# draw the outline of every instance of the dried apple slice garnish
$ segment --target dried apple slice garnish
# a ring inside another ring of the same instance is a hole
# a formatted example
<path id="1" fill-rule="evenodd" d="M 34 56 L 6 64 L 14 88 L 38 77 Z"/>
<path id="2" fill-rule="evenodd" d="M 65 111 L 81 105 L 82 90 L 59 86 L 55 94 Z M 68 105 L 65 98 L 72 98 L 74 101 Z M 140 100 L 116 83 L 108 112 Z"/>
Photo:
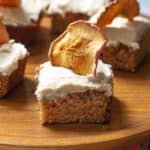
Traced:
<path id="1" fill-rule="evenodd" d="M 21 2 L 20 0 L 0 0 L 0 6 L 13 7 L 19 7 Z"/>
<path id="2" fill-rule="evenodd" d="M 76 73 L 81 75 L 94 74 L 95 72 L 97 63 L 102 49 L 107 41 L 106 37 L 104 35 L 100 29 L 96 26 L 85 21 L 80 20 L 70 24 L 65 31 L 65 32 L 60 35 L 57 39 L 52 42 L 50 48 L 49 53 L 49 57 L 52 64 L 52 65 L 66 67 L 71 69 Z"/>
<path id="3" fill-rule="evenodd" d="M 136 16 L 138 16 L 140 11 L 139 4 L 137 0 L 127 0 L 127 3 L 126 8 L 125 6 L 122 12 L 122 14 L 128 18 L 130 20 L 131 20 Z"/>
<path id="4" fill-rule="evenodd" d="M 0 44 L 7 43 L 9 40 L 9 35 L 7 31 L 5 26 L 2 24 L 1 19 L 0 17 L 0 36 L 1 34 L 0 39 Z"/>
<path id="5" fill-rule="evenodd" d="M 119 15 L 123 15 L 127 17 L 128 19 L 132 20 L 135 16 L 139 15 L 139 5 L 137 1 L 138 0 L 108 0 L 105 7 L 105 11 L 101 12 L 103 13 L 98 14 L 99 17 L 98 18 L 97 25 L 101 27 L 105 27 L 104 26 L 111 23 L 113 19 Z"/>

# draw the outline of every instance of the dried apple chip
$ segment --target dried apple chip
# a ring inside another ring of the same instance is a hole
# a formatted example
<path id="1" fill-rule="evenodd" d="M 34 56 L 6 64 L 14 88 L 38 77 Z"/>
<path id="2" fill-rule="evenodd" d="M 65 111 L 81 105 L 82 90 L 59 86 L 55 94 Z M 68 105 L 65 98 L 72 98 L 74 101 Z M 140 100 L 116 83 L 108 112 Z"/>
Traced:
<path id="1" fill-rule="evenodd" d="M 138 0 L 108 0 L 106 4 L 107 4 L 105 8 L 105 11 L 100 14 L 98 14 L 99 17 L 98 18 L 97 25 L 101 27 L 103 27 L 108 24 L 110 24 L 115 17 L 122 14 L 123 15 L 125 15 L 128 19 L 132 20 L 135 16 L 139 15 L 139 5 L 137 1 Z"/>
<path id="2" fill-rule="evenodd" d="M 122 14 L 128 18 L 130 20 L 132 20 L 134 17 L 139 15 L 139 10 L 140 10 L 138 1 L 136 0 L 127 0 L 127 4 L 126 7 L 124 7 Z"/>
<path id="3" fill-rule="evenodd" d="M 7 43 L 9 40 L 9 35 L 6 29 L 6 27 L 2 24 L 1 19 L 0 17 L 0 44 Z"/>
<path id="4" fill-rule="evenodd" d="M 52 64 L 52 65 L 66 67 L 71 69 L 76 73 L 82 75 L 90 74 L 94 74 L 96 69 L 97 62 L 99 58 L 102 49 L 107 41 L 106 37 L 104 35 L 98 27 L 85 21 L 80 20 L 70 24 L 62 35 L 60 35 L 57 39 L 52 42 L 50 48 L 49 53 L 49 57 Z"/>
<path id="5" fill-rule="evenodd" d="M 0 0 L 0 6 L 13 7 L 19 7 L 21 2 L 20 0 Z"/>

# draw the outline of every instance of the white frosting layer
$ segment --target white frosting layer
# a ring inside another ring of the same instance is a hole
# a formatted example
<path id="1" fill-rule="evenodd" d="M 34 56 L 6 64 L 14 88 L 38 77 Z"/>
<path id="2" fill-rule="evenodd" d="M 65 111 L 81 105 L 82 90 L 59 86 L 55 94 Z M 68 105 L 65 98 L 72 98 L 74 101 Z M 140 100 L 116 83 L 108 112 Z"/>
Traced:
<path id="1" fill-rule="evenodd" d="M 150 28 L 150 20 L 147 19 L 143 17 L 137 16 L 139 17 L 135 17 L 134 22 L 130 22 L 128 19 L 121 17 L 116 17 L 111 24 L 106 26 L 103 30 L 105 34 L 106 34 L 109 39 L 109 42 L 107 44 L 108 46 L 112 45 L 116 46 L 120 43 L 124 44 L 125 45 L 129 46 L 136 50 L 140 48 L 139 41 L 147 29 Z"/>
<path id="2" fill-rule="evenodd" d="M 32 21 L 38 21 L 39 17 L 40 14 L 42 10 L 46 8 L 49 2 L 49 0 L 22 0 L 21 2 L 21 6 L 16 8 L 14 7 L 0 7 L 0 16 L 3 16 L 3 23 L 7 25 L 17 26 L 18 25 L 28 25 L 32 23 Z"/>
<path id="3" fill-rule="evenodd" d="M 18 61 L 23 59 L 28 53 L 27 50 L 22 44 L 18 43 L 14 43 L 14 41 L 12 40 L 7 43 L 2 45 L 0 45 L 0 73 L 3 75 L 9 75 L 15 70 L 18 68 Z"/>
<path id="4" fill-rule="evenodd" d="M 38 21 L 39 17 L 40 14 L 42 10 L 46 8 L 49 2 L 49 0 L 22 0 L 22 4 L 21 5 L 22 9 L 26 12 L 29 18 L 34 21 Z"/>
<path id="5" fill-rule="evenodd" d="M 5 25 L 17 26 L 20 25 L 27 25 L 31 24 L 31 20 L 30 19 L 27 15 L 22 8 L 14 8 L 4 7 L 0 7 L 0 16 L 2 16 L 2 20 Z"/>
<path id="6" fill-rule="evenodd" d="M 111 0 L 49 0 L 49 6 L 47 12 L 47 13 L 51 15 L 52 14 L 59 14 L 63 16 L 65 16 L 65 15 L 67 12 L 80 13 L 84 14 L 90 17 L 93 17 L 89 20 L 92 20 L 92 22 L 96 21 L 98 15 L 99 17 L 104 10 L 105 12 L 105 9 L 108 4 L 108 2 Z"/>
<path id="7" fill-rule="evenodd" d="M 91 75 L 83 76 L 76 74 L 71 70 L 66 68 L 60 67 L 55 67 L 50 64 L 50 62 L 47 62 L 45 63 L 40 66 L 40 70 L 38 75 L 38 79 L 39 83 L 37 89 L 35 93 L 39 101 L 40 100 L 48 100 L 59 97 L 64 97 L 70 93 L 83 92 L 87 91 L 89 89 L 95 89 L 101 91 L 105 91 L 107 96 L 112 96 L 112 72 L 110 66 L 106 64 L 103 64 L 100 60 L 98 63 L 96 74 L 95 76 Z"/>

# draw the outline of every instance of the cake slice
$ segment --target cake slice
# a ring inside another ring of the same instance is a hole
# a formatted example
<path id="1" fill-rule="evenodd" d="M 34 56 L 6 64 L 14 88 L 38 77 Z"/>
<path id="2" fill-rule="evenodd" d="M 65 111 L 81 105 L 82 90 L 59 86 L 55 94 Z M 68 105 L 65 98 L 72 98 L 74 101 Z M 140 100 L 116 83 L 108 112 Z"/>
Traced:
<path id="1" fill-rule="evenodd" d="M 26 5 L 23 5 L 21 1 L 18 0 L 14 1 L 9 1 L 1 0 L 0 7 L 0 16 L 4 16 L 2 18 L 3 25 L 4 23 L 6 26 L 11 39 L 15 39 L 17 41 L 28 45 L 33 43 L 34 40 L 36 36 L 37 28 L 37 23 L 39 18 L 37 16 L 36 20 L 33 21 L 31 15 L 33 14 L 28 14 L 27 7 L 25 10 Z"/>
<path id="2" fill-rule="evenodd" d="M 113 20 L 112 24 L 106 26 L 103 30 L 107 37 L 108 37 L 109 41 L 103 52 L 103 54 L 102 58 L 104 62 L 112 65 L 114 69 L 118 69 L 130 71 L 134 72 L 139 64 L 144 60 L 147 55 L 149 50 L 150 50 L 150 20 L 147 19 L 139 16 L 134 18 L 134 21 L 130 22 L 125 18 L 121 17 L 117 17 Z"/>
<path id="3" fill-rule="evenodd" d="M 42 124 L 47 123 L 103 123 L 107 123 L 110 119 L 110 114 L 112 99 L 113 90 L 112 79 L 112 72 L 110 66 L 103 63 L 99 60 L 95 76 L 89 75 L 83 76 L 76 74 L 71 70 L 66 68 L 52 66 L 50 62 L 47 62 L 41 65 L 39 69 L 38 80 L 38 86 L 36 92 L 36 97 L 37 95 L 40 111 L 40 116 Z"/>
<path id="4" fill-rule="evenodd" d="M 89 20 L 90 22 L 95 24 L 101 27 L 106 26 L 104 25 L 111 23 L 112 19 L 114 18 L 120 14 L 122 14 L 131 20 L 136 16 L 139 14 L 139 6 L 137 0 L 69 0 L 65 1 L 59 0 L 48 0 L 50 1 L 45 1 L 47 2 L 47 6 L 45 10 L 46 14 L 50 15 L 51 19 L 52 27 L 52 33 L 57 34 L 59 34 L 63 32 L 68 25 L 72 22 L 79 20 Z"/>
<path id="5" fill-rule="evenodd" d="M 6 43 L 0 45 L 0 97 L 2 97 L 4 96 L 13 88 L 23 79 L 25 68 L 26 63 L 28 55 L 28 53 L 26 49 L 22 44 L 18 43 L 16 43 L 12 40 L 11 40 Z"/>
<path id="6" fill-rule="evenodd" d="M 84 21 L 77 21 L 69 25 L 63 34 L 54 41 L 52 43 L 50 47 L 49 56 L 50 61 L 46 62 L 40 66 L 39 71 L 37 75 L 38 85 L 35 93 L 37 97 L 40 109 L 40 117 L 43 124 L 46 123 L 52 124 L 53 123 L 104 123 L 110 121 L 110 112 L 112 100 L 113 90 L 112 75 L 112 71 L 110 66 L 103 63 L 99 60 L 98 62 L 99 57 L 104 46 L 107 41 L 105 37 L 101 31 L 98 27 L 92 24 L 88 23 Z"/>

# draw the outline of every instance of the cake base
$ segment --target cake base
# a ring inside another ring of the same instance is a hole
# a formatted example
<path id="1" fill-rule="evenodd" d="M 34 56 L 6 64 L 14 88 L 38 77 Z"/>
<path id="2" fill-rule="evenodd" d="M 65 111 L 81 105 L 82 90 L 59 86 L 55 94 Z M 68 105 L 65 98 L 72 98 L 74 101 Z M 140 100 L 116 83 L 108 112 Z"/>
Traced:
<path id="1" fill-rule="evenodd" d="M 47 100 L 41 100 L 39 101 L 40 111 L 40 116 L 42 124 L 49 123 L 49 124 L 56 123 L 105 123 L 109 121 L 110 119 L 110 111 L 111 109 L 112 97 L 106 97 L 105 93 L 104 92 L 100 92 L 96 90 L 88 90 L 88 91 L 81 93 L 73 93 L 68 95 L 64 98 L 51 99 Z"/>
<path id="2" fill-rule="evenodd" d="M 58 35 L 62 33 L 67 27 L 69 24 L 75 21 L 83 19 L 81 20 L 87 20 L 88 18 L 89 17 L 85 15 L 80 13 L 70 13 L 72 12 L 68 13 L 70 12 L 66 13 L 65 17 L 62 16 L 58 14 L 55 14 L 51 15 L 51 24 L 52 28 L 51 29 L 51 33 L 54 34 Z"/>
<path id="3" fill-rule="evenodd" d="M 150 31 L 148 31 L 142 38 L 139 43 L 140 47 L 141 48 L 136 50 L 131 47 L 129 47 L 120 43 L 119 45 L 115 46 L 111 45 L 106 47 L 103 52 L 102 58 L 104 62 L 104 63 L 111 64 L 114 70 L 115 69 L 119 69 L 134 72 L 139 65 L 140 64 L 142 63 L 144 59 L 147 55 L 149 50 L 150 50 Z"/>
<path id="4" fill-rule="evenodd" d="M 19 60 L 18 64 L 18 68 L 9 75 L 5 75 L 5 76 L 0 73 L 0 98 L 4 96 L 13 88 L 22 80 L 23 80 L 25 68 L 27 59 L 28 56 L 27 55 L 24 59 L 20 60 Z"/>
<path id="5" fill-rule="evenodd" d="M 33 41 L 35 41 L 38 28 L 38 25 L 34 24 L 30 24 L 32 25 L 22 26 L 7 26 L 7 29 L 11 39 L 15 39 L 16 42 L 19 42 L 29 46 L 31 44 L 35 42 Z"/>

